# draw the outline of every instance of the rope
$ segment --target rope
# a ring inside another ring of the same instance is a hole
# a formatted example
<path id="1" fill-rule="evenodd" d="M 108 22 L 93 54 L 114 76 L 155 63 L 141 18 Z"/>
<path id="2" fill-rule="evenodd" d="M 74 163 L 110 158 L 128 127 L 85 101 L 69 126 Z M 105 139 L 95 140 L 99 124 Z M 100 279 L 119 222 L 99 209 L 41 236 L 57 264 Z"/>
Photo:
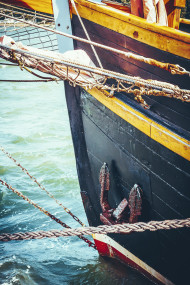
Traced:
<path id="1" fill-rule="evenodd" d="M 7 189 L 10 189 L 13 193 L 17 194 L 17 195 L 42 212 L 53 220 L 58 223 L 63 227 L 70 229 L 71 227 L 67 225 L 67 224 L 63 222 L 58 218 L 56 217 L 33 201 L 14 188 L 6 182 L 1 179 L 0 178 L 0 182 L 2 185 L 7 187 Z M 79 235 L 79 238 L 86 242 L 90 246 L 96 249 L 96 248 L 95 244 L 81 235 Z"/>
<path id="2" fill-rule="evenodd" d="M 57 78 L 55 78 L 45 77 L 38 74 L 33 71 L 32 71 L 25 66 L 23 62 L 16 58 L 14 53 L 12 54 L 14 61 L 15 59 L 18 64 L 21 70 L 25 69 L 27 71 L 33 75 L 44 80 L 58 81 L 57 80 Z"/>
<path id="3" fill-rule="evenodd" d="M 78 12 L 75 2 L 72 0 L 70 0 L 72 5 L 73 5 L 73 6 L 75 10 L 79 20 L 84 31 L 86 36 L 90 43 L 91 41 L 90 37 L 83 22 Z M 103 68 L 102 64 L 98 55 L 93 45 L 91 43 L 90 45 L 91 47 L 97 60 L 100 67 Z"/>
<path id="4" fill-rule="evenodd" d="M 19 66 L 17 64 L 7 63 L 0 63 L 0 65 L 4 65 L 13 66 Z"/>
<path id="5" fill-rule="evenodd" d="M 36 178 L 29 173 L 27 169 L 22 166 L 21 164 L 16 161 L 16 159 L 11 156 L 11 154 L 6 151 L 5 150 L 2 146 L 0 146 L 0 150 L 10 159 L 26 174 L 30 179 L 36 183 L 41 190 L 45 191 L 48 196 L 54 200 L 57 204 L 63 208 L 65 212 L 69 214 L 72 218 L 84 227 L 86 225 L 82 222 L 81 222 L 79 218 L 77 217 L 66 207 L 57 199 L 55 198 L 53 194 L 46 190 L 44 186 L 38 182 Z"/>
<path id="6" fill-rule="evenodd" d="M 0 55 L 3 59 L 18 63 L 21 68 L 25 68 L 25 65 L 38 70 L 58 77 L 63 80 L 68 80 L 72 86 L 78 85 L 88 90 L 95 87 L 103 91 L 106 90 L 111 93 L 106 96 L 112 97 L 115 91 L 118 92 L 122 92 L 134 94 L 136 100 L 142 104 L 145 108 L 149 107 L 141 96 L 146 95 L 162 96 L 179 99 L 186 102 L 190 102 L 190 90 L 183 90 L 173 84 L 152 80 L 148 80 L 119 73 L 96 67 L 88 66 L 62 59 L 60 61 L 59 54 L 51 52 L 52 53 L 39 50 L 34 52 L 27 51 L 27 46 L 25 46 L 25 50 L 17 49 L 2 45 L 0 45 L 1 54 Z M 111 78 L 115 80 L 115 84 L 110 85 L 107 80 Z"/>
<path id="7" fill-rule="evenodd" d="M 102 48 L 106 50 L 111 51 L 115 53 L 120 54 L 128 58 L 134 59 L 148 64 L 153 65 L 170 72 L 173 74 L 186 75 L 190 76 L 190 72 L 185 70 L 184 68 L 178 65 L 167 63 L 160 62 L 156 60 L 150 58 L 146 58 L 142 56 L 134 54 L 130 52 L 126 52 L 113 48 L 104 45 L 91 41 L 72 35 L 62 32 L 43 26 L 33 23 L 28 23 L 27 21 L 17 18 L 5 14 L 0 12 L 0 15 L 5 16 L 8 18 L 25 23 L 28 25 L 43 29 L 50 32 L 71 38 L 75 40 L 83 42 L 97 47 Z"/>
<path id="8" fill-rule="evenodd" d="M 41 27 L 44 26 L 55 29 L 55 24 L 53 16 L 50 17 L 46 14 L 33 12 L 27 9 L 19 9 L 18 7 L 10 6 L 0 2 L 0 12 L 3 12 L 0 15 L 0 34 L 2 35 L 4 34 L 13 38 L 18 41 L 22 40 L 24 42 L 31 46 L 38 46 L 41 48 L 52 50 L 58 50 L 57 43 L 56 35 L 55 34 L 45 30 L 42 30 Z M 40 27 L 39 28 L 35 28 L 30 25 L 32 22 Z M 15 19 L 10 21 L 11 20 L 7 17 L 10 16 Z M 24 23 L 19 22 L 18 19 L 24 20 Z"/>
<path id="9" fill-rule="evenodd" d="M 13 240 L 22 240 L 35 239 L 50 238 L 63 237 L 74 236 L 89 235 L 98 234 L 108 234 L 112 233 L 119 234 L 129 234 L 133 232 L 143 232 L 147 230 L 149 231 L 166 230 L 184 228 L 184 227 L 189 228 L 190 226 L 190 218 L 185 219 L 181 219 L 158 221 L 151 221 L 147 223 L 140 222 L 132 224 L 127 223 L 108 226 L 109 225 L 104 225 L 96 227 L 90 227 L 70 229 L 64 229 L 60 231 L 59 230 L 43 231 L 32 232 L 20 233 L 10 234 L 4 233 L 0 234 L 0 241 L 6 242 Z"/>
<path id="10" fill-rule="evenodd" d="M 16 11 L 15 9 L 14 12 L 15 14 L 19 14 L 19 16 L 21 12 L 23 17 L 23 13 L 25 12 L 28 14 L 26 15 L 34 16 L 36 18 L 44 20 L 44 18 L 46 18 L 50 20 L 53 20 L 53 16 L 51 16 L 47 14 L 41 12 L 33 11 L 30 9 L 20 7 L 16 6 Z M 0 2 L 1 6 L 2 6 L 6 7 L 4 9 L 8 10 L 7 8 L 11 9 L 14 8 L 15 8 L 15 6 L 5 3 L 1 1 Z M 13 10 L 10 10 L 10 12 L 11 11 Z"/>
<path id="11" fill-rule="evenodd" d="M 33 239 L 39 239 L 47 237 L 53 238 L 52 237 L 78 236 L 81 239 L 85 241 L 90 246 L 96 249 L 95 244 L 90 241 L 83 236 L 84 235 L 100 234 L 117 233 L 128 234 L 134 232 L 142 232 L 146 230 L 153 231 L 159 230 L 163 230 L 176 229 L 186 227 L 190 227 L 190 218 L 184 219 L 179 220 L 179 219 L 172 220 L 156 221 L 151 221 L 147 223 L 141 222 L 136 223 L 132 224 L 129 223 L 119 224 L 109 226 L 105 225 L 97 227 L 85 227 L 73 229 L 56 217 L 23 194 L 1 179 L 0 178 L 0 183 L 5 186 L 20 197 L 52 219 L 58 223 L 67 229 L 61 231 L 55 230 L 47 232 L 42 231 L 40 232 L 33 232 L 10 234 L 6 234 L 4 233 L 0 235 L 0 241 L 20 240 Z M 28 175 L 37 183 L 42 190 L 45 190 L 49 196 L 54 196 L 47 191 L 37 182 L 35 177 L 31 176 L 30 175 L 27 170 L 17 163 L 15 159 L 11 157 L 9 153 L 8 153 L 1 147 L 0 147 L 3 152 L 12 160 Z"/>
<path id="12" fill-rule="evenodd" d="M 55 79 L 43 80 L 7 80 L 3 79 L 2 81 L 0 78 L 0 82 L 9 82 L 20 83 L 24 82 L 22 83 L 36 82 L 34 83 L 39 82 L 50 82 L 55 81 Z M 63 80 L 58 80 L 61 81 Z"/>

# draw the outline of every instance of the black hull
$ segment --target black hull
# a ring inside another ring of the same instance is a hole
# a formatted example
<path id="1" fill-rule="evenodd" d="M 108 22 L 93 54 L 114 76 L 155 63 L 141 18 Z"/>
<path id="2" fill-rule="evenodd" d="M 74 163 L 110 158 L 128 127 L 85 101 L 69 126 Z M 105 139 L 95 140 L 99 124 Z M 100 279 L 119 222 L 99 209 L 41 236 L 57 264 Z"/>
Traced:
<path id="1" fill-rule="evenodd" d="M 66 96 L 69 114 L 79 180 L 82 197 L 89 224 L 95 226 L 102 224 L 100 217 L 102 210 L 100 203 L 100 194 L 99 171 L 105 161 L 109 166 L 111 180 L 109 194 L 109 203 L 112 208 L 116 208 L 123 198 L 129 199 L 129 193 L 134 184 L 138 184 L 143 189 L 143 199 L 141 221 L 147 222 L 153 220 L 177 219 L 190 218 L 190 194 L 189 190 L 190 178 L 190 168 L 189 158 L 182 155 L 147 135 L 143 129 L 139 129 L 106 106 L 89 93 L 82 89 L 72 87 L 66 82 Z M 190 230 L 188 228 L 173 230 L 161 230 L 154 232 L 133 233 L 129 235 L 110 234 L 110 237 L 152 268 L 176 284 L 188 284 L 188 274 L 190 247 L 189 241 L 190 237 Z M 190 141 L 190 105 L 186 103 L 171 99 L 151 96 L 145 100 L 151 105 L 150 110 L 146 110 L 134 101 L 133 97 L 120 94 L 114 94 L 117 99 L 128 106 L 182 138 Z M 87 20 L 83 19 L 92 40 L 114 47 L 128 51 L 132 51 L 145 56 L 168 62 L 176 63 L 188 69 L 189 65 L 189 60 L 149 46 L 105 28 Z M 166 81 L 177 84 L 182 88 L 189 88 L 189 77 L 171 76 L 168 72 L 155 67 L 125 59 L 109 52 L 96 49 L 105 68 L 146 78 Z M 74 14 L 72 19 L 73 33 L 78 36 L 85 37 L 76 16 Z M 75 48 L 81 48 L 87 51 L 91 58 L 95 61 L 91 48 L 84 43 L 75 42 Z"/>
<path id="2" fill-rule="evenodd" d="M 110 205 L 114 208 L 119 204 L 124 197 L 128 198 L 130 190 L 135 183 L 139 184 L 143 190 L 143 209 L 141 219 L 143 221 L 187 218 L 189 215 L 189 175 L 186 168 L 186 160 L 176 156 L 174 160 L 184 166 L 183 170 L 177 167 L 172 162 L 173 158 L 173 153 L 141 133 L 136 129 L 130 131 L 129 127 L 124 121 L 102 105 L 90 95 L 84 91 L 80 92 L 66 84 L 66 90 L 68 106 L 75 149 L 80 186 L 84 205 L 90 225 L 97 226 L 101 224 L 100 217 L 102 210 L 100 204 L 100 194 L 99 173 L 100 169 L 104 162 L 108 164 L 111 176 L 111 188 L 109 192 L 109 199 Z M 189 241 L 189 229 L 177 230 L 137 233 L 129 235 L 109 235 L 115 240 L 149 265 L 172 281 L 176 284 L 185 284 L 188 279 L 188 264 L 190 250 Z M 156 152 L 156 148 L 158 149 L 162 148 L 162 153 L 166 152 L 164 157 Z M 135 144 L 135 154 L 132 149 Z M 104 114 L 104 121 L 101 115 Z"/>

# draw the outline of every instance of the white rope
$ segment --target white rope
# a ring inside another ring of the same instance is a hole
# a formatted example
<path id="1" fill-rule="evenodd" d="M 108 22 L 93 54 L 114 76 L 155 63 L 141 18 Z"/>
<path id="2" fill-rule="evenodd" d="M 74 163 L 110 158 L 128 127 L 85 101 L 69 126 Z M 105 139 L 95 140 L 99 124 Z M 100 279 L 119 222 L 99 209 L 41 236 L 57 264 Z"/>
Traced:
<path id="1" fill-rule="evenodd" d="M 64 36 L 79 41 L 110 51 L 124 56 L 127 58 L 131 58 L 148 64 L 157 66 L 162 69 L 167 70 L 173 74 L 179 74 L 183 75 L 185 74 L 190 75 L 190 72 L 186 71 L 183 67 L 174 64 L 164 63 L 158 61 L 150 58 L 145 58 L 145 57 L 128 52 L 123 51 L 107 46 L 91 41 L 72 35 L 62 32 L 43 26 L 30 22 L 30 23 L 21 19 L 10 16 L 0 12 L 0 15 L 5 16 L 8 18 L 24 23 L 28 24 L 28 25 L 43 29 L 50 32 Z"/>
<path id="2" fill-rule="evenodd" d="M 108 226 L 109 225 L 103 225 L 96 227 L 89 227 L 71 228 L 67 228 L 60 230 L 41 231 L 35 232 L 28 232 L 24 233 L 20 232 L 15 234 L 5 233 L 0 234 L 0 241 L 5 242 L 13 240 L 26 240 L 31 239 L 54 238 L 58 237 L 79 236 L 83 235 L 104 234 L 108 234 L 112 233 L 119 234 L 129 234 L 133 232 L 155 231 L 160 230 L 165 230 L 185 228 L 190 228 L 190 218 L 186 219 L 177 219 L 171 220 L 155 221 L 151 221 L 147 223 L 140 222 L 132 224 L 127 223 L 121 224 L 112 225 Z"/>
<path id="3" fill-rule="evenodd" d="M 91 41 L 90 37 L 82 20 L 79 14 L 76 6 L 74 0 L 70 0 L 72 5 L 73 5 L 74 8 L 81 24 L 84 31 L 86 35 L 86 37 L 87 37 L 89 41 Z M 90 45 L 94 53 L 100 67 L 103 68 L 102 64 L 98 55 L 93 45 L 91 43 Z"/>

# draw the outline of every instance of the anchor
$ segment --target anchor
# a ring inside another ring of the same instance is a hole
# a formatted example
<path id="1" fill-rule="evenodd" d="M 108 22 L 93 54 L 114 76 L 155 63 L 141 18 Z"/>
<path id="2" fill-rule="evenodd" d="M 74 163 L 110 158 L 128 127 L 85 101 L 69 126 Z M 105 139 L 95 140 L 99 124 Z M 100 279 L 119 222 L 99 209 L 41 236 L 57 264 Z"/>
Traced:
<path id="1" fill-rule="evenodd" d="M 142 206 L 142 190 L 139 185 L 135 184 L 132 188 L 129 195 L 129 199 L 123 198 L 123 199 L 116 208 L 111 208 L 111 207 L 108 200 L 108 195 L 110 188 L 110 175 L 108 167 L 106 163 L 104 163 L 100 171 L 99 180 L 101 188 L 100 200 L 100 204 L 102 209 L 102 213 L 100 215 L 100 219 L 103 224 L 108 225 L 112 225 L 120 223 L 127 223 L 125 222 L 133 223 L 138 221 L 138 216 L 142 215 L 141 214 Z"/>

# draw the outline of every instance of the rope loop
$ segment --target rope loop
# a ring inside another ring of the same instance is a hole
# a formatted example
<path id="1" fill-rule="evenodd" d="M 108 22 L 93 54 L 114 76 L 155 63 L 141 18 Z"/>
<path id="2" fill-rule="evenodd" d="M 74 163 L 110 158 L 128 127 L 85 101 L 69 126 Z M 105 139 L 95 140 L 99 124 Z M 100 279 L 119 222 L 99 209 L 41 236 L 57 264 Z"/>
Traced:
<path id="1" fill-rule="evenodd" d="M 54 54 L 46 56 L 45 52 L 39 50 L 38 53 L 30 52 L 30 47 L 28 51 L 20 49 L 14 50 L 10 47 L 0 45 L 0 56 L 5 59 L 15 63 L 19 64 L 20 68 L 26 70 L 36 76 L 46 80 L 68 80 L 71 86 L 79 86 L 88 90 L 95 87 L 102 91 L 107 91 L 110 97 L 114 96 L 114 92 L 124 92 L 133 94 L 135 99 L 145 108 L 150 108 L 142 96 L 146 95 L 151 96 L 162 96 L 170 98 L 174 98 L 186 102 L 190 102 L 190 91 L 181 89 L 177 86 L 169 83 L 152 80 L 147 80 L 137 77 L 135 77 L 92 66 L 88 66 L 68 60 L 58 60 L 57 54 Z M 27 68 L 33 68 L 45 73 L 51 74 L 56 77 L 43 77 Z"/>

